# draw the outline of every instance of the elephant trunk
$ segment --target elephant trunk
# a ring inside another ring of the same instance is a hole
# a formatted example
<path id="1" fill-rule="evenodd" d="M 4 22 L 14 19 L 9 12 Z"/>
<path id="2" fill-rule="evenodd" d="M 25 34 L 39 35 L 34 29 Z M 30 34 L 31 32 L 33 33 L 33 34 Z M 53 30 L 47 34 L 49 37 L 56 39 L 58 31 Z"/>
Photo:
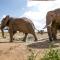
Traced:
<path id="1" fill-rule="evenodd" d="M 4 28 L 1 24 L 0 28 L 2 33 L 2 37 L 5 38 L 4 35 L 4 31 L 3 30 Z"/>

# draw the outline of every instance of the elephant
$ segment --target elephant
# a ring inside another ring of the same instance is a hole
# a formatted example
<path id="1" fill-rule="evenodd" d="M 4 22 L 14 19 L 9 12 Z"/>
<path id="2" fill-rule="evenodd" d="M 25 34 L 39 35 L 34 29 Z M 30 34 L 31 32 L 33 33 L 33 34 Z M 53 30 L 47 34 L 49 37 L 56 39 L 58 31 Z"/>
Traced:
<path id="1" fill-rule="evenodd" d="M 52 41 L 58 40 L 57 39 L 57 30 L 59 30 L 60 28 L 60 8 L 58 8 L 47 12 L 46 17 L 46 25 L 49 38 L 50 43 Z"/>
<path id="2" fill-rule="evenodd" d="M 5 15 L 7 16 L 3 18 L 1 22 L 1 28 L 3 39 L 4 37 L 4 31 L 3 30 L 6 26 L 10 29 L 8 29 L 10 36 L 10 42 L 13 42 L 13 36 L 17 31 L 22 32 L 25 34 L 24 39 L 23 37 L 23 41 L 27 41 L 26 40 L 28 33 L 32 34 L 34 37 L 36 42 L 37 40 L 37 38 L 35 32 L 35 27 L 32 21 L 26 17 L 16 18 L 10 17 L 9 15 Z"/>

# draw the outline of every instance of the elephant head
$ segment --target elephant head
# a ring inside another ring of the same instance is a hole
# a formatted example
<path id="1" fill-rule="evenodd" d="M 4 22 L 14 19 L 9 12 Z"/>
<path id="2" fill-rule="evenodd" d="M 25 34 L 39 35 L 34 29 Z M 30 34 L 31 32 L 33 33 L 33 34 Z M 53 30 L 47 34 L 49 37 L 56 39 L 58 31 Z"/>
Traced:
<path id="1" fill-rule="evenodd" d="M 46 16 L 46 26 L 49 27 L 47 26 L 51 27 L 52 23 L 56 20 L 56 13 L 53 11 L 49 11 Z"/>
<path id="2" fill-rule="evenodd" d="M 4 37 L 4 30 L 3 32 L 4 27 L 5 27 L 9 24 L 7 24 L 9 20 L 9 15 L 8 15 L 2 19 L 1 24 L 1 28 L 3 39 Z"/>

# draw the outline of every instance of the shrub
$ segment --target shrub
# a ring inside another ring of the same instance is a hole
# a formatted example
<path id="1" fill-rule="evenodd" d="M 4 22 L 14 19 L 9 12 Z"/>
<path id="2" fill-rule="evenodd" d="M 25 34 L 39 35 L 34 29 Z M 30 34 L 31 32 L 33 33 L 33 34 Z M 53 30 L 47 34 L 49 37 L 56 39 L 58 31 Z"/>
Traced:
<path id="1" fill-rule="evenodd" d="M 51 47 L 53 46 L 51 46 L 50 45 L 49 50 L 46 51 L 42 59 L 41 57 L 39 60 L 60 60 L 60 54 L 59 49 L 55 49 Z M 31 53 L 29 57 L 28 55 L 28 60 L 36 60 L 37 57 L 39 53 L 38 51 L 35 55 L 35 52 L 32 50 L 30 50 Z"/>
<path id="2" fill-rule="evenodd" d="M 41 60 L 60 60 L 60 54 L 58 49 L 54 49 L 51 47 L 50 47 L 48 52 L 47 50 L 44 56 Z"/>

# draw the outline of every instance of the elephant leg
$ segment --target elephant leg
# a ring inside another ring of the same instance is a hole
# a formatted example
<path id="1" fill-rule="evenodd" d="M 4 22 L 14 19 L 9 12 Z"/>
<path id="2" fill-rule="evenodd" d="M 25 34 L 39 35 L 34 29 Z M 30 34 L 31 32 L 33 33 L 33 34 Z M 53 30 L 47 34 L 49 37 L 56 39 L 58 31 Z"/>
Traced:
<path id="1" fill-rule="evenodd" d="M 18 31 L 13 31 L 13 36 L 16 32 Z M 14 41 L 14 38 L 13 39 Z"/>
<path id="2" fill-rule="evenodd" d="M 52 41 L 52 31 L 51 27 L 47 27 L 48 37 L 49 35 L 49 41 Z"/>
<path id="3" fill-rule="evenodd" d="M 35 39 L 36 42 L 38 40 L 34 31 L 33 35 Z"/>
<path id="4" fill-rule="evenodd" d="M 13 42 L 13 31 L 9 30 L 10 36 L 10 42 Z"/>
<path id="5" fill-rule="evenodd" d="M 25 43 L 28 33 L 25 33 L 25 38 L 24 36 L 23 40 Z"/>
<path id="6" fill-rule="evenodd" d="M 56 28 L 52 28 L 52 32 L 53 40 L 57 40 L 56 36 L 57 32 Z"/>

